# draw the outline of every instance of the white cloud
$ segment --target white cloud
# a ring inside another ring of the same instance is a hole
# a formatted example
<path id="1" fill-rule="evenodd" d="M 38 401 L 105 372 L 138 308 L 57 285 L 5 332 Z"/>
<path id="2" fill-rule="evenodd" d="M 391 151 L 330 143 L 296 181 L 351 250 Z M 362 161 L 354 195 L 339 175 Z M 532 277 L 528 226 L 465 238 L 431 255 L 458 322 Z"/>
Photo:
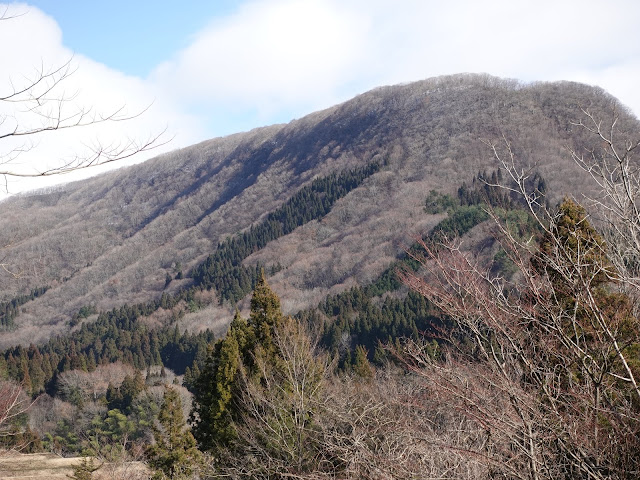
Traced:
<path id="1" fill-rule="evenodd" d="M 146 80 L 125 75 L 81 56 L 73 59 L 79 70 L 66 82 L 69 88 L 81 90 L 77 100 L 107 112 L 125 103 L 132 113 L 154 101 L 152 110 L 122 130 L 99 131 L 116 139 L 130 135 L 142 137 L 167 125 L 179 135 L 170 149 L 199 140 L 286 120 L 338 103 L 373 87 L 462 72 L 481 72 L 528 81 L 573 80 L 602 86 L 640 115 L 640 91 L 636 85 L 640 72 L 640 32 L 635 25 L 640 15 L 640 3 L 633 0 L 486 0 L 253 0 L 243 3 L 233 14 L 213 20 L 207 27 L 193 35 L 190 45 L 158 66 Z M 27 15 L 0 24 L 0 43 L 14 47 L 0 49 L 0 65 L 13 76 L 31 72 L 43 60 L 47 66 L 66 61 L 72 53 L 63 47 L 57 22 L 31 7 Z M 61 143 L 76 146 L 98 134 L 84 129 L 80 137 L 55 134 L 38 152 L 61 152 Z M 8 79 L 0 77 L 0 86 Z"/>
<path id="2" fill-rule="evenodd" d="M 51 72 L 69 62 L 69 75 L 44 97 L 55 100 L 45 102 L 39 113 L 47 112 L 71 119 L 66 123 L 73 123 L 79 112 L 87 112 L 86 119 L 96 119 L 96 124 L 24 137 L 0 140 L 1 169 L 22 173 L 40 172 L 60 165 L 77 156 L 84 157 L 96 146 L 119 148 L 131 140 L 142 142 L 167 129 L 166 140 L 176 135 L 175 141 L 159 149 L 143 153 L 127 162 L 141 161 L 162 151 L 189 144 L 205 135 L 196 128 L 194 120 L 171 103 L 171 98 L 161 98 L 151 83 L 123 74 L 82 56 L 76 56 L 62 44 L 62 33 L 54 20 L 33 7 L 13 4 L 8 8 L 7 18 L 16 12 L 19 16 L 3 20 L 0 25 L 0 56 L 3 74 L 0 78 L 0 95 L 4 96 L 39 78 L 40 74 Z M 5 117 L 0 129 L 0 134 L 8 132 L 17 126 L 21 129 L 37 128 L 46 125 L 41 116 L 25 109 L 34 104 L 0 102 L 0 114 Z M 68 175 L 27 180 L 7 177 L 9 192 L 13 193 L 80 178 L 106 170 L 107 166 Z M 123 122 L 100 122 L 99 119 L 115 114 L 118 118 L 136 117 Z M 15 158 L 10 153 L 13 149 L 23 147 L 27 149 Z M 117 162 L 108 168 L 122 165 Z M 67 99 L 63 102 L 54 101 L 62 98 Z M 0 193 L 4 193 L 4 184 L 0 189 Z"/>
<path id="3" fill-rule="evenodd" d="M 216 21 L 196 36 L 192 44 L 173 58 L 158 67 L 150 78 L 166 89 L 167 94 L 176 96 L 185 102 L 193 104 L 209 103 L 225 111 L 255 110 L 261 118 L 267 119 L 276 112 L 288 109 L 312 108 L 333 101 L 335 87 L 348 80 L 350 65 L 358 62 L 358 58 L 365 47 L 360 42 L 366 38 L 367 19 L 351 9 L 342 7 L 339 3 L 316 0 L 302 2 L 295 0 L 277 0 L 247 3 L 233 15 L 220 21 Z"/>
<path id="4" fill-rule="evenodd" d="M 494 0 L 490 1 L 452 0 L 446 2 L 424 1 L 394 1 L 395 8 L 389 8 L 390 2 L 373 0 L 369 9 L 372 37 L 362 42 L 369 46 L 369 58 L 377 54 L 385 72 L 381 77 L 395 81 L 404 81 L 460 72 L 484 72 L 495 75 L 512 77 L 527 81 L 565 79 L 576 71 L 598 72 L 610 65 L 624 65 L 634 58 L 640 58 L 640 35 L 634 25 L 640 16 L 640 3 L 629 0 L 604 2 L 600 0 L 540 0 L 530 1 Z M 635 110 L 640 112 L 640 103 Z"/>
<path id="5" fill-rule="evenodd" d="M 279 114 L 296 115 L 333 104 L 372 87 L 461 72 L 482 72 L 529 81 L 566 79 L 607 82 L 603 88 L 616 88 L 621 99 L 640 113 L 640 102 L 630 81 L 616 81 L 606 70 L 628 78 L 635 73 L 632 60 L 640 58 L 640 37 L 634 24 L 640 16 L 640 3 L 632 0 L 519 0 L 451 0 L 447 2 L 422 0 L 257 0 L 245 4 L 233 15 L 215 21 L 195 36 L 191 45 L 156 69 L 150 78 L 169 94 L 219 115 L 235 116 L 239 112 L 256 114 L 248 123 L 268 122 Z"/>

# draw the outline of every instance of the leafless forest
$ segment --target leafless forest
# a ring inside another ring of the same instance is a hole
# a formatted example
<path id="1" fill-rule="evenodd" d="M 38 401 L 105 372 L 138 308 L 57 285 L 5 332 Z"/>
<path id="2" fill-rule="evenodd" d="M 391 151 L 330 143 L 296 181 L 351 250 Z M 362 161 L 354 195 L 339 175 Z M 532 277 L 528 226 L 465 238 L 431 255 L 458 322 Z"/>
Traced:
<path id="1" fill-rule="evenodd" d="M 436 479 L 633 479 L 640 470 L 640 334 L 638 310 L 640 279 L 640 177 L 637 160 L 640 124 L 617 100 L 598 88 L 565 82 L 525 85 L 484 75 L 457 75 L 373 90 L 345 103 L 292 122 L 216 139 L 76 184 L 15 197 L 2 203 L 0 302 L 27 296 L 0 335 L 0 347 L 11 347 L 0 360 L 11 380 L 0 380 L 0 438 L 21 438 L 14 450 L 35 448 L 62 456 L 83 452 L 117 472 L 134 465 L 141 479 L 151 475 L 142 462 L 159 478 Z M 259 225 L 275 221 L 271 214 L 321 178 L 376 165 L 321 214 L 247 250 L 235 272 L 259 271 L 252 294 L 235 285 L 242 294 L 235 303 L 201 279 L 226 270 L 210 258 L 214 250 L 264 234 Z M 487 194 L 482 202 L 464 204 L 474 188 Z M 81 478 L 95 466 L 84 461 L 73 478 Z M 441 227 L 455 217 L 460 230 Z M 402 280 L 393 289 L 390 274 Z"/>
<path id="2" fill-rule="evenodd" d="M 582 170 L 571 159 L 567 147 L 579 150 L 589 145 L 589 134 L 571 123 L 581 118 L 580 106 L 609 117 L 614 107 L 624 114 L 624 108 L 603 91 L 571 82 L 527 85 L 483 75 L 460 75 L 374 90 L 345 103 L 295 121 L 214 140 L 168 154 L 139 165 L 51 191 L 36 192 L 3 202 L 0 230 L 4 261 L 14 275 L 0 275 L 0 298 L 8 299 L 40 286 L 52 287 L 45 295 L 27 304 L 16 321 L 19 328 L 2 334 L 3 346 L 40 340 L 67 330 L 69 318 L 83 306 L 92 305 L 101 310 L 152 299 L 187 286 L 189 270 L 214 249 L 219 241 L 253 225 L 313 178 L 376 160 L 387 160 L 387 166 L 342 199 L 321 222 L 312 222 L 269 245 L 244 263 L 281 264 L 283 268 L 270 281 L 282 298 L 285 312 L 292 313 L 315 304 L 327 295 L 375 278 L 419 234 L 426 231 L 439 220 L 423 212 L 424 197 L 432 188 L 449 194 L 481 170 L 496 168 L 496 160 L 483 141 L 511 140 L 520 168 L 536 170 L 546 178 L 555 201 L 565 194 L 580 195 L 594 188 Z M 208 309 L 184 316 L 183 325 L 195 330 L 210 327 L 221 333 L 231 318 L 234 307 L 213 302 Z M 165 288 L 165 275 L 174 276 L 179 268 L 186 275 Z M 617 128 L 631 128 L 635 121 L 622 115 Z"/>

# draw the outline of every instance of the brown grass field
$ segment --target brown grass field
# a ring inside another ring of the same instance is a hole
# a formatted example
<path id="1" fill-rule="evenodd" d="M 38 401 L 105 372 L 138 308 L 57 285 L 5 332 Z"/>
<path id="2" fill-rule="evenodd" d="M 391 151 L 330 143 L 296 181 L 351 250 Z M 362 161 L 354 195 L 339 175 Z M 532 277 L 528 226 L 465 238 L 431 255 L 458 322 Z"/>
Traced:
<path id="1" fill-rule="evenodd" d="M 52 454 L 36 454 L 2 453 L 0 457 L 0 479 L 25 480 L 37 479 L 66 480 L 73 474 L 72 466 L 78 464 L 82 461 L 82 457 L 63 458 Z M 103 464 L 101 468 L 94 473 L 92 477 L 97 480 L 106 479 L 113 480 L 128 479 L 137 480 L 148 479 L 150 475 L 144 464 L 140 462 L 129 462 L 120 464 Z M 96 461 L 96 465 L 101 464 Z"/>

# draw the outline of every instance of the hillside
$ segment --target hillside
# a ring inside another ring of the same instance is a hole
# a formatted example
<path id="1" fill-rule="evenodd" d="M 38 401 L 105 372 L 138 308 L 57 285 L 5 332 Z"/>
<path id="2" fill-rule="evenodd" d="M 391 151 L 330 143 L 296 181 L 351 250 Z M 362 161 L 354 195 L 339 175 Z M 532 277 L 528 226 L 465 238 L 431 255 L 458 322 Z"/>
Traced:
<path id="1" fill-rule="evenodd" d="M 0 300 L 8 301 L 39 287 L 49 287 L 45 293 L 21 305 L 11 328 L 1 334 L 1 346 L 39 342 L 70 329 L 69 320 L 85 306 L 91 312 L 159 299 L 163 293 L 174 294 L 192 285 L 191 272 L 216 250 L 218 243 L 261 222 L 314 180 L 375 164 L 381 167 L 333 203 L 327 213 L 283 234 L 243 260 L 243 264 L 272 267 L 269 281 L 282 300 L 285 313 L 296 313 L 354 285 L 370 283 L 399 256 L 415 235 L 426 232 L 443 217 L 424 212 L 424 201 L 430 190 L 454 194 L 462 182 L 469 182 L 479 171 L 496 169 L 496 162 L 483 140 L 497 141 L 503 136 L 512 143 L 520 167 L 534 170 L 546 179 L 552 201 L 566 194 L 581 195 L 585 176 L 570 159 L 565 146 L 587 147 L 592 141 L 581 128 L 571 125 L 585 107 L 604 117 L 619 103 L 600 89 L 573 83 L 523 84 L 481 75 L 461 75 L 372 90 L 345 103 L 291 122 L 212 140 L 82 182 L 67 185 L 57 190 L 20 196 L 3 202 L 0 230 L 4 261 L 17 278 L 4 272 L 0 277 Z M 184 329 L 224 331 L 236 307 L 231 301 L 220 301 L 214 290 L 202 297 L 201 308 L 188 310 L 179 322 Z M 149 322 L 171 323 L 171 318 L 159 312 Z M 622 118 L 630 128 L 638 126 L 635 117 Z"/>

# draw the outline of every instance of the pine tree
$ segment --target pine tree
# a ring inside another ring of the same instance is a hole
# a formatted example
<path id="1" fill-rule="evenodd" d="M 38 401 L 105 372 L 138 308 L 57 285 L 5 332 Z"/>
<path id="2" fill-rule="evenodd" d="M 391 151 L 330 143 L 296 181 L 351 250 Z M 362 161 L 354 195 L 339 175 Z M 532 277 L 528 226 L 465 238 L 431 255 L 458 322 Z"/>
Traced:
<path id="1" fill-rule="evenodd" d="M 287 339 L 282 337 L 284 328 L 299 340 L 303 336 L 299 329 L 293 328 L 294 320 L 285 318 L 281 312 L 279 298 L 270 288 L 262 272 L 256 285 L 252 299 L 250 316 L 247 322 L 237 311 L 225 338 L 210 348 L 203 368 L 194 383 L 194 409 L 192 415 L 194 426 L 193 432 L 201 449 L 207 451 L 214 451 L 234 445 L 239 446 L 239 431 L 246 429 L 246 413 L 241 406 L 248 390 L 262 391 L 270 397 L 276 390 L 268 390 L 277 377 L 276 385 L 286 389 L 285 372 L 292 372 L 287 367 L 288 360 L 295 363 L 296 359 L 287 359 L 286 353 L 282 348 Z"/>
<path id="2" fill-rule="evenodd" d="M 260 375 L 259 368 L 256 368 L 256 364 L 271 365 L 278 361 L 278 352 L 273 337 L 275 329 L 282 324 L 284 318 L 281 311 L 280 299 L 269 286 L 262 270 L 252 296 L 250 316 L 248 324 L 246 346 L 242 349 L 244 362 L 249 374 L 253 376 Z"/>
<path id="3" fill-rule="evenodd" d="M 202 460 L 201 455 L 196 446 L 196 441 L 188 429 L 183 415 L 182 404 L 178 393 L 173 387 L 166 387 L 164 392 L 163 401 L 158 417 L 159 426 L 154 429 L 154 437 L 155 443 L 149 450 L 151 468 L 156 469 L 153 479 L 183 479 L 192 478 L 198 470 Z"/>
<path id="4" fill-rule="evenodd" d="M 321 441 L 317 422 L 322 404 L 323 393 L 328 365 L 326 357 L 315 351 L 315 346 L 305 329 L 298 321 L 290 317 L 285 317 L 279 320 L 272 333 L 275 357 L 256 357 L 254 371 L 243 365 L 236 388 L 234 404 L 242 413 L 234 418 L 237 437 L 227 456 L 219 458 L 216 467 L 223 476 L 238 474 L 253 478 L 302 478 L 316 468 Z"/>
<path id="5" fill-rule="evenodd" d="M 21 376 L 21 380 L 23 385 L 23 387 L 28 394 L 32 394 L 32 383 L 30 375 L 27 361 L 25 357 L 23 357 Z"/>
<path id="6" fill-rule="evenodd" d="M 366 348 L 362 345 L 358 345 L 355 350 L 355 358 L 354 362 L 353 369 L 354 374 L 363 379 L 369 380 L 373 378 L 374 374 L 374 371 L 368 359 L 368 353 Z"/>
<path id="7" fill-rule="evenodd" d="M 214 450 L 218 445 L 226 445 L 236 437 L 232 422 L 231 402 L 240 360 L 240 350 L 236 336 L 236 331 L 241 331 L 247 323 L 237 314 L 225 338 L 217 342 L 215 346 L 209 349 L 204 368 L 195 381 L 194 408 L 192 415 L 194 422 L 194 434 L 201 449 L 208 451 Z"/>
<path id="8" fill-rule="evenodd" d="M 272 330 L 282 319 L 280 300 L 267 283 L 263 270 L 262 269 L 251 300 L 251 310 L 249 323 L 256 331 L 257 341 L 261 343 L 271 343 Z"/>
<path id="9" fill-rule="evenodd" d="M 234 410 L 232 401 L 238 389 L 238 375 L 242 364 L 249 376 L 257 373 L 255 366 L 256 361 L 271 363 L 276 356 L 276 350 L 273 338 L 273 328 L 282 321 L 279 298 L 270 288 L 262 272 L 255 288 L 251 303 L 250 318 L 248 322 L 237 311 L 225 338 L 217 342 L 215 346 L 209 350 L 205 364 L 195 383 L 194 410 L 192 416 L 194 423 L 194 435 L 201 449 L 208 451 L 214 450 L 219 446 L 225 446 L 236 439 L 234 423 L 241 413 Z"/>
<path id="10" fill-rule="evenodd" d="M 615 276 L 615 271 L 606 256 L 606 245 L 602 237 L 589 223 L 585 209 L 566 197 L 560 206 L 555 220 L 543 237 L 539 246 L 540 253 L 533 257 L 532 264 L 537 271 L 546 273 L 550 278 L 557 293 L 566 294 L 576 287 L 569 278 L 579 278 L 588 280 L 588 285 L 583 286 L 597 287 L 605 283 L 611 278 Z"/>
<path id="11" fill-rule="evenodd" d="M 92 473 L 96 471 L 101 468 L 102 464 L 96 466 L 93 458 L 84 457 L 79 464 L 75 465 L 71 467 L 73 471 L 73 475 L 67 475 L 67 477 L 76 480 L 91 480 L 92 476 Z"/>

